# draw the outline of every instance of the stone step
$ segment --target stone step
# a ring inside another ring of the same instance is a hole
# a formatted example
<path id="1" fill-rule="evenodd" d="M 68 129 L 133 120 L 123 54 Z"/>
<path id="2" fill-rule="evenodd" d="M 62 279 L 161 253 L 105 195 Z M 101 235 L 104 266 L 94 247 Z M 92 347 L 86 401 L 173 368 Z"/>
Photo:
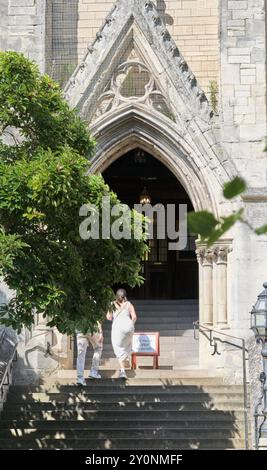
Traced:
<path id="1" fill-rule="evenodd" d="M 150 319 L 161 320 L 162 318 L 171 320 L 176 318 L 180 320 L 181 319 L 196 321 L 197 320 L 199 315 L 197 310 L 176 310 L 170 311 L 165 310 L 165 311 L 160 310 L 142 309 L 143 310 L 139 309 L 140 310 L 136 311 L 137 317 L 138 320 L 142 320 L 144 318 Z M 103 323 L 107 324 L 110 322 L 106 321 Z"/>
<path id="2" fill-rule="evenodd" d="M 184 342 L 181 344 L 175 344 L 168 345 L 160 343 L 160 357 L 163 357 L 167 355 L 176 355 L 180 353 L 182 357 L 182 355 L 186 355 L 187 357 L 193 355 L 198 355 L 199 345 L 193 343 L 192 346 L 190 342 Z M 114 357 L 114 353 L 112 345 L 108 343 L 108 344 L 104 343 L 103 352 L 102 354 L 109 354 L 109 357 Z M 93 352 L 93 351 L 90 347 L 87 354 L 88 358 L 92 358 Z"/>
<path id="3" fill-rule="evenodd" d="M 85 421 L 95 423 L 102 423 L 103 421 L 113 423 L 114 421 L 127 423 L 128 421 L 137 422 L 154 420 L 155 422 L 162 421 L 166 421 L 179 422 L 185 420 L 194 420 L 197 422 L 204 419 L 217 420 L 228 420 L 235 422 L 244 420 L 244 411 L 240 406 L 240 409 L 229 410 L 219 409 L 208 409 L 192 404 L 186 408 L 182 406 L 181 410 L 177 411 L 177 405 L 174 409 L 162 410 L 136 410 L 126 409 L 114 410 L 110 409 L 96 412 L 95 410 L 71 410 L 65 409 L 65 412 L 52 410 L 39 412 L 23 411 L 19 416 L 20 422 L 25 421 L 60 421 L 65 422 L 74 421 Z M 1 413 L 1 421 L 11 421 L 18 420 L 18 412 L 14 411 L 4 412 Z"/>
<path id="4" fill-rule="evenodd" d="M 180 414 L 179 407 L 184 413 L 189 412 L 194 412 L 196 416 L 196 421 L 198 418 L 198 413 L 204 412 L 205 413 L 219 411 L 233 415 L 237 412 L 239 412 L 241 417 L 243 410 L 240 400 L 230 400 L 227 402 L 216 403 L 216 407 L 210 408 L 206 408 L 205 403 L 189 401 L 187 402 L 176 403 L 172 410 L 148 410 L 138 409 L 133 410 L 123 409 L 117 410 L 107 409 L 91 410 L 80 407 L 72 408 L 67 404 L 68 409 L 62 410 L 52 409 L 54 410 L 20 410 L 19 414 L 22 420 L 40 420 L 59 419 L 63 420 L 74 419 L 93 420 L 91 421 L 107 419 L 107 418 L 117 420 L 129 420 L 138 421 L 138 413 L 143 417 L 141 418 L 151 419 L 151 417 L 165 419 L 170 419 L 175 420 Z M 16 419 L 19 411 L 11 410 L 4 411 L 1 414 L 1 419 Z M 124 403 L 125 399 L 120 397 L 119 401 Z M 151 402 L 152 397 L 148 398 Z M 100 404 L 104 401 L 102 398 Z"/>
<path id="5" fill-rule="evenodd" d="M 198 365 L 198 359 L 197 354 L 195 356 L 182 358 L 176 357 L 178 358 L 166 357 L 159 357 L 159 366 L 181 366 L 181 365 L 185 366 L 193 364 Z M 118 368 L 118 360 L 115 358 L 106 358 L 104 357 L 100 363 L 107 368 L 112 369 Z M 137 359 L 137 366 L 152 366 L 153 362 L 153 357 L 147 356 L 139 356 Z M 90 367 L 91 362 L 89 359 L 85 366 Z"/>
<path id="6" fill-rule="evenodd" d="M 9 393 L 9 397 L 17 396 L 21 396 L 25 399 L 26 395 L 32 393 L 56 393 L 57 391 L 67 393 L 76 393 L 80 395 L 90 394 L 94 391 L 109 394 L 121 392 L 132 393 L 141 393 L 145 392 L 152 393 L 156 393 L 160 392 L 169 395 L 173 393 L 180 394 L 194 394 L 192 395 L 205 394 L 239 394 L 243 394 L 243 385 L 237 385 L 229 386 L 222 384 L 218 384 L 215 382 L 207 381 L 201 385 L 195 385 L 194 381 L 188 380 L 172 379 L 165 383 L 155 379 L 149 379 L 144 381 L 143 379 L 129 379 L 126 381 L 122 379 L 103 379 L 99 380 L 91 379 L 86 379 L 86 386 L 82 387 L 76 387 L 76 380 L 63 379 L 56 383 L 46 382 L 42 385 L 22 386 L 11 386 Z"/>
<path id="7" fill-rule="evenodd" d="M 138 402 L 140 407 L 143 401 L 152 403 L 156 401 L 165 402 L 170 402 L 179 405 L 180 403 L 195 402 L 215 403 L 229 401 L 242 401 L 243 396 L 241 391 L 224 392 L 216 390 L 211 393 L 199 391 L 192 392 L 175 390 L 167 392 L 163 390 L 139 390 L 137 386 L 135 391 L 127 389 L 124 390 L 120 389 L 113 389 L 107 393 L 107 388 L 98 389 L 89 387 L 86 392 L 74 390 L 74 385 L 69 392 L 68 387 L 62 388 L 56 391 L 51 391 L 46 394 L 43 392 L 30 392 L 26 401 L 24 393 L 10 393 L 10 398 L 5 406 L 5 410 L 11 408 L 17 404 L 22 407 L 25 405 L 30 408 L 40 404 L 31 400 L 37 400 L 43 403 L 47 402 L 49 404 L 51 400 L 55 400 L 55 404 L 60 406 L 60 402 L 64 404 L 66 402 L 70 405 L 73 403 L 91 403 L 97 401 L 110 403 L 114 402 L 114 397 L 126 402 Z"/>
<path id="8" fill-rule="evenodd" d="M 117 439 L 124 438 L 127 433 L 127 425 L 122 429 L 112 428 L 107 430 L 103 429 L 99 430 L 95 429 L 65 429 L 61 430 L 49 429 L 25 429 L 18 431 L 17 429 L 5 430 L 0 430 L 0 443 L 2 439 L 14 438 L 14 440 L 23 440 L 24 438 L 45 439 L 81 439 L 85 438 L 90 439 L 110 439 L 108 438 Z M 158 429 L 157 427 L 142 429 L 131 429 L 131 438 L 134 439 L 150 438 L 175 439 L 194 439 L 199 440 L 203 438 L 206 439 L 224 439 L 228 432 L 231 438 L 243 438 L 242 433 L 229 423 L 228 428 L 220 429 L 213 428 L 211 429 L 176 429 L 178 428 Z"/>
<path id="9" fill-rule="evenodd" d="M 161 336 L 176 336 L 184 336 L 184 332 L 189 330 L 188 336 L 193 337 L 194 333 L 193 323 L 186 323 L 188 324 L 176 322 L 168 323 L 164 323 L 160 322 L 152 324 L 149 322 L 143 322 L 136 325 L 135 332 L 138 333 L 149 332 L 147 333 L 155 332 L 159 332 Z M 107 328 L 103 327 L 103 332 L 105 336 L 110 336 L 111 332 L 111 328 Z"/>
<path id="10" fill-rule="evenodd" d="M 178 348 L 173 350 L 169 349 L 166 350 L 162 347 L 160 348 L 159 365 L 163 367 L 168 366 L 173 367 L 178 366 L 181 361 L 183 362 L 183 366 L 187 363 L 189 367 L 193 364 L 198 365 L 198 348 L 184 348 L 186 349 Z M 101 362 L 101 366 L 105 366 L 109 365 L 110 368 L 118 368 L 118 362 L 116 358 L 112 347 L 104 347 Z M 153 366 L 153 356 L 138 356 L 137 361 L 138 367 L 143 366 Z M 89 349 L 86 356 L 86 362 L 85 367 L 90 369 L 93 355 L 93 351 Z M 76 362 L 77 355 L 75 355 L 74 359 Z"/>
<path id="11" fill-rule="evenodd" d="M 199 348 L 199 343 L 192 338 L 188 337 L 182 338 L 180 338 L 180 341 L 173 342 L 169 342 L 168 343 L 167 338 L 160 338 L 160 344 L 161 348 L 165 351 L 171 351 L 175 350 L 176 351 L 180 350 L 181 352 L 185 350 L 189 351 L 194 350 L 198 350 Z M 108 338 L 104 338 L 104 351 L 107 350 L 113 352 L 112 344 L 111 343 Z M 90 346 L 88 350 L 92 352 L 92 347 Z"/>
<path id="12" fill-rule="evenodd" d="M 98 439 L 56 439 L 19 439 L 0 439 L 0 448 L 5 449 L 82 449 L 86 450 L 91 449 L 98 450 L 102 449 L 109 450 L 107 449 L 145 450 L 149 449 L 162 450 L 177 449 L 181 450 L 208 449 L 221 450 L 230 449 L 244 449 L 245 445 L 244 439 L 237 439 L 229 437 L 229 438 L 216 439 L 212 438 L 194 439 L 190 437 L 186 439 L 185 438 L 177 439 L 147 438 L 138 439 L 126 438 L 114 439 L 109 437 L 105 439 L 102 438 Z"/>
<path id="13" fill-rule="evenodd" d="M 211 376 L 207 370 L 196 367 L 189 369 L 175 369 L 167 367 L 163 367 L 158 369 L 149 368 L 145 367 L 134 370 L 127 370 L 127 375 L 128 377 L 127 384 L 142 384 L 146 385 L 157 384 L 164 385 L 173 384 L 202 386 L 207 385 L 219 385 L 224 383 L 222 378 Z M 45 387 L 50 385 L 59 384 L 73 383 L 76 379 L 77 373 L 75 369 L 61 369 L 56 371 L 48 377 L 42 379 Z M 104 380 L 119 380 L 117 377 L 118 371 L 117 364 L 116 368 L 107 370 L 103 368 L 103 366 L 100 367 L 102 377 L 101 382 Z M 85 369 L 85 377 L 88 377 L 90 369 Z"/>
<path id="14" fill-rule="evenodd" d="M 162 337 L 160 337 L 160 344 L 161 348 L 165 351 L 174 350 L 190 350 L 192 349 L 197 350 L 199 349 L 199 345 L 198 341 L 195 341 L 193 337 L 193 333 L 192 332 L 192 336 L 178 337 L 170 337 L 170 339 L 177 339 L 177 341 L 172 341 L 168 342 L 168 338 Z M 111 341 L 109 336 L 104 336 L 104 349 L 113 351 Z M 90 344 L 88 350 L 89 351 L 93 352 L 93 349 Z"/>
<path id="15" fill-rule="evenodd" d="M 198 351 L 191 351 L 189 356 L 189 351 L 167 351 L 161 350 L 161 353 L 159 357 L 159 365 L 173 365 L 177 363 L 189 364 L 198 364 Z M 113 350 L 107 351 L 103 351 L 101 362 L 102 365 L 106 365 L 106 361 L 110 361 L 114 359 L 116 360 Z M 137 365 L 153 365 L 153 357 L 152 359 L 148 356 L 138 356 Z M 90 368 L 92 360 L 92 355 L 89 354 L 86 358 L 86 367 Z M 118 362 L 116 362 L 116 363 L 118 367 Z"/>
<path id="16" fill-rule="evenodd" d="M 138 396 L 135 400 L 128 400 L 122 397 L 118 402 L 110 400 L 104 402 L 96 398 L 89 397 L 85 402 L 86 397 L 75 397 L 67 398 L 60 396 L 59 398 L 47 399 L 40 399 L 40 402 L 28 402 L 16 400 L 8 402 L 3 409 L 7 418 L 9 412 L 28 412 L 51 411 L 66 412 L 66 403 L 69 411 L 95 411 L 97 418 L 97 413 L 104 410 L 111 411 L 121 410 L 126 411 L 138 411 L 135 422 L 140 418 L 140 412 L 143 411 L 155 412 L 156 419 L 158 419 L 157 412 L 172 411 L 176 414 L 183 405 L 197 404 L 203 405 L 203 397 L 189 399 L 181 401 L 173 400 L 161 402 L 158 395 L 154 402 L 150 396 L 148 400 L 140 400 Z M 213 410 L 214 406 L 221 410 L 221 404 L 224 404 L 229 401 L 235 408 L 237 405 L 243 408 L 242 396 L 235 395 L 231 397 L 225 397 L 213 396 L 212 400 L 207 400 L 207 410 Z"/>
<path id="17" fill-rule="evenodd" d="M 176 310 L 178 309 L 167 310 L 165 309 L 163 310 L 145 307 L 147 308 L 137 309 L 136 310 L 137 318 L 159 318 L 163 317 L 164 318 L 168 317 L 173 318 L 178 317 L 178 318 L 182 317 L 189 318 L 197 318 L 198 316 L 198 309 L 191 309 L 193 308 L 187 309 L 182 309 Z"/>
<path id="18" fill-rule="evenodd" d="M 221 391 L 225 393 L 235 391 L 242 392 L 243 388 L 243 384 L 230 385 L 224 382 L 222 378 L 209 377 L 193 374 L 199 370 L 184 370 L 184 375 L 182 370 L 178 370 L 177 376 L 175 375 L 176 371 L 166 371 L 172 374 L 168 377 L 162 377 L 158 374 L 164 371 L 159 370 L 145 370 L 141 369 L 134 371 L 128 370 L 127 374 L 134 374 L 126 380 L 112 377 L 110 377 L 110 373 L 117 373 L 117 371 L 101 371 L 102 379 L 86 379 L 87 386 L 77 390 L 80 392 L 86 393 L 91 390 L 91 387 L 110 391 L 119 389 L 124 390 L 138 390 L 140 387 L 144 389 L 165 390 L 190 391 L 190 393 L 196 391 L 195 393 L 211 391 L 209 392 Z M 58 371 L 58 376 L 46 378 L 35 384 L 27 385 L 23 384 L 13 385 L 10 388 L 10 395 L 17 393 L 48 392 L 62 389 L 67 391 L 76 390 L 76 370 L 72 369 L 70 370 L 62 370 Z M 143 375 L 144 372 L 151 373 L 150 376 Z M 135 372 L 139 372 L 140 375 L 134 376 Z"/>
<path id="19" fill-rule="evenodd" d="M 155 308 L 150 306 L 143 306 L 145 307 L 140 307 L 136 308 L 137 317 L 141 319 L 144 315 L 150 318 L 156 317 L 155 318 L 167 317 L 169 316 L 170 318 L 177 317 L 182 317 L 189 318 L 194 317 L 198 318 L 199 314 L 198 308 L 173 308 L 169 309 L 165 308 L 166 309 L 160 308 Z"/>
<path id="20" fill-rule="evenodd" d="M 31 405 L 14 403 L 13 406 L 4 407 L 4 410 L 1 415 L 1 421 L 5 419 L 16 419 L 19 415 L 21 420 L 36 420 L 44 418 L 42 413 L 47 413 L 59 419 L 69 418 L 72 416 L 83 416 L 89 420 L 102 422 L 103 419 L 110 420 L 124 420 L 125 414 L 128 418 L 127 412 L 132 413 L 130 416 L 136 423 L 143 419 L 148 420 L 159 420 L 159 415 L 163 421 L 168 419 L 179 420 L 180 411 L 182 408 L 184 412 L 193 410 L 196 414 L 202 411 L 203 407 L 201 400 L 191 400 L 181 402 L 173 401 L 153 404 L 151 397 L 147 402 L 137 399 L 135 404 L 133 401 L 128 402 L 124 399 L 120 399 L 118 403 L 112 400 L 104 402 L 96 399 L 91 399 L 85 402 L 75 400 L 71 403 L 63 404 L 63 397 L 60 397 L 58 401 L 51 403 L 43 401 L 40 403 L 32 403 Z M 237 411 L 243 412 L 242 397 L 235 400 L 231 399 L 228 400 L 224 399 L 221 401 L 217 399 L 207 403 L 207 408 L 206 412 L 208 417 L 216 411 L 221 411 L 225 413 L 229 411 Z M 107 413 L 105 418 L 103 412 Z"/>
<path id="21" fill-rule="evenodd" d="M 48 421 L 40 420 L 30 420 L 26 421 L 18 420 L 1 420 L 1 429 L 4 430 L 45 429 L 57 430 L 78 429 L 92 429 L 92 425 L 95 430 L 109 429 L 175 429 L 180 430 L 189 429 L 189 428 L 194 430 L 199 429 L 205 430 L 210 428 L 215 429 L 228 429 L 233 424 L 233 420 L 231 416 L 226 416 L 223 413 L 222 416 L 212 416 L 195 421 L 195 417 L 185 419 L 185 418 L 174 420 L 151 419 L 147 420 L 140 418 L 138 421 L 128 422 L 126 428 L 125 427 L 125 422 L 110 420 L 104 420 L 91 422 L 72 420 L 52 420 Z M 243 431 L 244 427 L 244 420 L 240 419 L 239 421 L 235 420 L 235 429 L 238 430 Z"/>
<path id="22" fill-rule="evenodd" d="M 223 385 L 212 384 L 203 386 L 185 385 L 180 385 L 179 380 L 171 380 L 172 386 L 167 381 L 166 386 L 156 379 L 149 380 L 150 384 L 144 384 L 144 381 L 136 379 L 128 380 L 126 386 L 123 380 L 87 380 L 87 387 L 80 388 L 74 383 L 67 383 L 67 378 L 65 383 L 50 385 L 47 383 L 39 387 L 14 386 L 10 388 L 9 397 L 10 401 L 18 397 L 24 400 L 40 399 L 40 395 L 49 397 L 52 393 L 54 394 L 59 393 L 67 397 L 71 394 L 83 397 L 91 396 L 92 393 L 106 393 L 110 394 L 123 393 L 137 394 L 143 393 L 156 394 L 161 393 L 167 396 L 175 394 L 181 396 L 192 396 L 223 395 L 230 396 L 238 394 L 242 396 L 243 390 L 242 385 L 234 385 L 230 387 Z"/>
<path id="23" fill-rule="evenodd" d="M 162 328 L 160 331 L 160 338 L 164 337 L 168 338 L 168 337 L 172 338 L 177 337 L 175 338 L 185 337 L 187 336 L 193 338 L 193 335 L 194 331 L 192 325 L 190 325 L 190 328 L 180 328 L 166 329 L 166 325 L 163 330 Z M 103 328 L 104 336 L 107 337 L 105 338 L 110 337 L 111 333 L 111 331 L 112 330 Z M 147 332 L 151 332 L 151 329 L 146 329 Z M 138 332 L 141 332 L 140 328 Z M 155 328 L 154 331 L 158 331 Z"/>
<path id="24" fill-rule="evenodd" d="M 197 321 L 197 317 L 192 315 L 193 316 L 182 316 L 172 315 L 157 317 L 159 318 L 152 316 L 150 317 L 145 314 L 141 315 L 143 316 L 139 315 L 139 316 L 136 323 L 136 327 L 140 324 L 156 324 L 163 325 L 167 323 L 189 324 L 192 326 L 193 321 Z"/>

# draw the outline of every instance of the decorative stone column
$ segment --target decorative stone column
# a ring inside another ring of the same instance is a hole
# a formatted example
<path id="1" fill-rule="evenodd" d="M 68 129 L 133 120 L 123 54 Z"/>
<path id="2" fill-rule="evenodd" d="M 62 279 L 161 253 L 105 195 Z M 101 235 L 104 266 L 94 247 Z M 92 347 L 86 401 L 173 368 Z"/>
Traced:
<path id="1" fill-rule="evenodd" d="M 216 246 L 214 253 L 214 260 L 216 264 L 216 277 L 215 281 L 216 291 L 216 319 L 217 325 L 221 328 L 228 327 L 227 304 L 227 260 L 228 256 L 229 248 L 228 246 Z"/>
<path id="2" fill-rule="evenodd" d="M 203 288 L 202 286 L 203 292 L 203 322 L 208 325 L 213 325 L 213 250 L 207 247 L 204 252 L 203 263 L 202 265 L 203 269 Z"/>
<path id="3" fill-rule="evenodd" d="M 199 319 L 201 323 L 203 320 L 203 258 L 204 250 L 199 248 L 196 251 L 197 259 L 199 267 Z"/>

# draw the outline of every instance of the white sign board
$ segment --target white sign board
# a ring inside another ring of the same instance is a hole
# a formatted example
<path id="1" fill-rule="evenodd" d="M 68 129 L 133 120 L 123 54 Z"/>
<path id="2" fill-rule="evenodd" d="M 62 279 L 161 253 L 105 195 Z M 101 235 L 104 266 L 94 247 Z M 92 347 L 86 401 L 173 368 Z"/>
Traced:
<path id="1" fill-rule="evenodd" d="M 137 353 L 141 353 L 150 354 L 148 353 L 154 354 L 152 353 L 158 354 L 158 348 L 157 343 L 158 335 L 154 333 L 135 333 L 133 336 L 132 352 Z"/>

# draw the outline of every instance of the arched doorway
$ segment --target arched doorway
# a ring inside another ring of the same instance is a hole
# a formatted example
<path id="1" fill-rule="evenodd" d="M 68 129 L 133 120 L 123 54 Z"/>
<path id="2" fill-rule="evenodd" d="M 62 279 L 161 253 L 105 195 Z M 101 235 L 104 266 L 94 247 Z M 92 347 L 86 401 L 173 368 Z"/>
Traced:
<path id="1" fill-rule="evenodd" d="M 161 162 L 150 153 L 137 146 L 113 162 L 103 173 L 104 179 L 116 193 L 121 201 L 131 207 L 140 202 L 140 196 L 146 186 L 153 206 L 159 203 L 166 207 L 168 203 L 175 205 L 175 218 L 174 225 L 178 230 L 179 220 L 179 204 L 187 204 L 187 211 L 192 211 L 193 207 L 189 197 L 185 190 L 173 173 Z M 131 298 L 148 300 L 163 299 L 175 300 L 182 299 L 198 299 L 198 265 L 195 252 L 195 238 L 188 236 L 188 242 L 185 250 L 175 251 L 169 250 L 169 238 L 161 239 L 157 238 L 156 230 L 157 218 L 155 213 L 154 218 L 154 236 L 149 242 L 150 251 L 142 265 L 142 273 L 145 279 L 143 286 L 133 289 L 126 286 Z"/>

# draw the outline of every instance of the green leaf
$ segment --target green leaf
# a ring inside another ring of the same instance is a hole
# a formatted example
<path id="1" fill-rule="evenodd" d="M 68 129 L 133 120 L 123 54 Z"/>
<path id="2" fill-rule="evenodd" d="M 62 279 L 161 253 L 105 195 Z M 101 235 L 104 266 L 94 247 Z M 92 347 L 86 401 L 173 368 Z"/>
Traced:
<path id="1" fill-rule="evenodd" d="M 237 221 L 242 219 L 242 214 L 243 216 L 244 209 L 242 209 L 235 213 L 234 213 L 227 217 L 223 217 L 220 221 L 220 225 L 216 229 L 212 231 L 205 241 L 208 245 L 209 246 L 213 245 L 216 242 L 233 226 L 234 226 Z"/>
<path id="2" fill-rule="evenodd" d="M 265 225 L 263 225 L 263 226 L 256 229 L 255 232 L 256 234 L 260 235 L 267 234 L 267 224 Z"/>
<path id="3" fill-rule="evenodd" d="M 199 212 L 192 212 L 188 214 L 188 222 L 189 230 L 192 234 L 199 235 L 205 238 L 209 236 L 214 228 L 218 225 L 219 222 L 216 219 L 213 214 L 207 211 L 201 211 Z"/>
<path id="4" fill-rule="evenodd" d="M 225 184 L 223 194 L 226 199 L 231 199 L 237 196 L 245 191 L 247 186 L 246 187 L 246 182 L 241 178 L 240 177 L 236 177 L 231 181 Z"/>

